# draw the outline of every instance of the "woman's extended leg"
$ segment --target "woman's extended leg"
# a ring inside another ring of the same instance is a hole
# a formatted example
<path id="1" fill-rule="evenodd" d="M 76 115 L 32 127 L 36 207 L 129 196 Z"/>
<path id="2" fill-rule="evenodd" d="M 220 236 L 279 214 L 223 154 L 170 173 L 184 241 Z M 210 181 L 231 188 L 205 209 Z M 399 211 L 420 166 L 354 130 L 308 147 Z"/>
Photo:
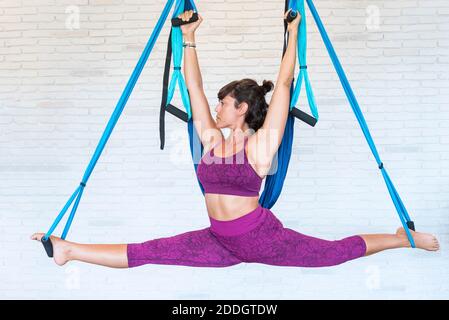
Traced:
<path id="1" fill-rule="evenodd" d="M 288 228 L 284 228 L 279 230 L 277 235 L 273 235 L 259 246 L 259 252 L 256 256 L 253 261 L 267 264 L 283 266 L 322 267 L 338 265 L 348 261 L 389 249 L 402 248 L 411 247 L 403 228 L 398 229 L 397 234 L 371 234 L 351 236 L 340 240 L 331 241 L 308 236 Z M 413 237 L 417 248 L 433 251 L 439 250 L 438 242 L 433 235 L 424 233 L 412 232 Z M 266 252 L 272 252 L 272 255 L 267 255 Z"/>
<path id="2" fill-rule="evenodd" d="M 381 234 L 355 235 L 339 240 L 331 241 L 309 236 L 288 228 L 285 228 L 270 210 L 266 210 L 266 215 L 263 222 L 256 228 L 248 233 L 233 237 L 218 235 L 219 241 L 244 262 L 259 263 L 281 266 L 316 267 L 322 267 L 333 266 L 387 249 L 406 247 L 410 246 L 404 230 L 400 227 L 395 234 Z M 412 232 L 417 248 L 429 250 L 438 250 L 438 242 L 433 235 L 422 233 Z"/>
<path id="3" fill-rule="evenodd" d="M 218 241 L 211 233 L 209 228 L 187 232 L 170 237 L 151 240 L 142 243 L 128 244 L 128 261 L 129 267 L 134 267 L 146 264 L 154 264 L 179 265 L 197 267 L 227 267 L 238 264 L 242 262 L 224 247 Z"/>
<path id="4" fill-rule="evenodd" d="M 224 248 L 209 231 L 209 227 L 205 229 L 183 233 L 175 236 L 150 240 L 142 243 L 124 244 L 80 244 L 67 241 L 52 236 L 51 240 L 53 244 L 55 262 L 59 265 L 64 265 L 67 261 L 75 260 L 109 267 L 116 268 L 121 268 L 134 267 L 146 264 L 159 264 L 193 266 L 202 267 L 225 267 L 234 265 L 240 263 L 241 261 Z M 44 235 L 43 233 L 36 233 L 30 238 L 40 241 Z"/>

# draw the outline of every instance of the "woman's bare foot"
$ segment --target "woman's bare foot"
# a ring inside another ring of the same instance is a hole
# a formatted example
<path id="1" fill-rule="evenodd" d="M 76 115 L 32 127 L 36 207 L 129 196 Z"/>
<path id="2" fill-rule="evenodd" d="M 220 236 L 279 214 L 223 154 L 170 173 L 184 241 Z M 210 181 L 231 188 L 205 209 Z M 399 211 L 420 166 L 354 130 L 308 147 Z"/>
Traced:
<path id="1" fill-rule="evenodd" d="M 50 237 L 53 247 L 53 257 L 56 264 L 60 266 L 64 265 L 64 264 L 70 260 L 69 258 L 70 250 L 70 242 L 61 239 L 57 237 L 52 236 Z M 45 234 L 43 233 L 36 233 L 31 236 L 32 241 L 33 240 L 40 241 L 40 243 L 42 239 Z"/>
<path id="2" fill-rule="evenodd" d="M 410 230 L 410 232 L 414 240 L 416 248 L 424 249 L 430 251 L 435 251 L 439 250 L 439 243 L 437 239 L 434 235 L 427 233 L 416 232 L 412 230 Z M 410 246 L 409 240 L 408 240 L 406 232 L 403 227 L 401 227 L 397 229 L 396 234 L 398 236 L 405 239 L 407 242 L 408 246 Z"/>

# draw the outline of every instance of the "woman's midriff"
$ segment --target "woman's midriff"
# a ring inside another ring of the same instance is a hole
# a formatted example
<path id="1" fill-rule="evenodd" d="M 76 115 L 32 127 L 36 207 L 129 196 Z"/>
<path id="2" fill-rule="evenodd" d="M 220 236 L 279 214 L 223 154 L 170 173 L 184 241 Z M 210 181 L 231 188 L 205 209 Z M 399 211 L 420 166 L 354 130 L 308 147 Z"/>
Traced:
<path id="1" fill-rule="evenodd" d="M 206 205 L 208 212 L 209 216 L 216 220 L 223 221 L 228 221 L 236 219 L 256 209 L 259 205 L 259 196 L 252 197 L 217 194 L 206 194 L 205 197 L 206 201 Z"/>

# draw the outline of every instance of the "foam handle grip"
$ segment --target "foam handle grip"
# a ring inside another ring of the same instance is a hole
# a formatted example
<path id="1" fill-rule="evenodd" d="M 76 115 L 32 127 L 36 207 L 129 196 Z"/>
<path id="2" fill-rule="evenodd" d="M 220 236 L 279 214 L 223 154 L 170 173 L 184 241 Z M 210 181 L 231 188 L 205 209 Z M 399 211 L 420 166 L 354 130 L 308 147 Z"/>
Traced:
<path id="1" fill-rule="evenodd" d="M 316 125 L 317 121 L 315 118 L 302 111 L 295 107 L 289 112 L 293 115 L 293 116 L 308 124 L 313 127 Z"/>
<path id="2" fill-rule="evenodd" d="M 47 254 L 49 258 L 53 257 L 53 246 L 50 238 L 49 237 L 46 241 L 43 237 L 41 241 Z"/>
<path id="3" fill-rule="evenodd" d="M 187 123 L 188 121 L 188 114 L 185 112 L 177 108 L 171 104 L 166 105 L 166 109 L 167 111 L 181 120 Z"/>
<path id="4" fill-rule="evenodd" d="M 287 22 L 289 23 L 293 21 L 297 16 L 297 12 L 293 10 L 291 10 L 288 15 L 286 19 Z"/>
<path id="5" fill-rule="evenodd" d="M 413 221 L 407 221 L 407 225 L 410 230 L 416 231 L 415 226 Z"/>
<path id="6" fill-rule="evenodd" d="M 178 18 L 173 18 L 171 21 L 173 27 L 178 27 L 182 25 L 188 24 L 194 22 L 196 22 L 198 19 L 198 13 L 194 12 L 192 16 L 188 21 L 183 21 L 182 19 Z"/>

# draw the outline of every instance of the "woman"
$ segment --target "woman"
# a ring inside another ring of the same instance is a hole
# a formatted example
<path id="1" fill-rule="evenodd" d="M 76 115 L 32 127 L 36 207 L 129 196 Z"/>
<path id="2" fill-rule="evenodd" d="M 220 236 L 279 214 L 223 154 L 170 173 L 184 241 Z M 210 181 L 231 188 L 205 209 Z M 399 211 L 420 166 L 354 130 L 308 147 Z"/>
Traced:
<path id="1" fill-rule="evenodd" d="M 273 159 L 282 140 L 289 109 L 290 86 L 293 80 L 296 56 L 298 26 L 301 18 L 299 14 L 297 18 L 288 25 L 289 39 L 269 108 L 264 97 L 273 87 L 272 81 L 264 81 L 261 87 L 251 78 L 232 82 L 221 89 L 218 95 L 219 103 L 216 108 L 217 115 L 216 122 L 212 118 L 204 92 L 195 46 L 195 31 L 203 20 L 200 15 L 198 21 L 181 27 L 185 42 L 185 77 L 191 100 L 194 124 L 206 151 L 198 167 L 198 176 L 205 190 L 205 198 L 211 226 L 200 230 L 187 232 L 176 236 L 151 240 L 142 243 L 126 244 L 80 244 L 67 241 L 52 236 L 55 263 L 63 266 L 67 261 L 76 260 L 116 268 L 134 267 L 146 264 L 165 264 L 204 267 L 227 267 L 243 262 L 287 266 L 318 267 L 331 266 L 388 249 L 410 247 L 404 228 L 398 228 L 395 234 L 378 234 L 356 235 L 336 241 L 328 241 L 304 235 L 283 226 L 271 211 L 260 206 L 258 200 L 261 183 L 270 170 Z M 417 248 L 433 251 L 439 250 L 439 243 L 434 235 L 411 231 Z M 179 16 L 184 21 L 189 20 L 194 11 L 188 11 Z M 228 139 L 223 138 L 222 128 L 232 129 Z M 37 233 L 30 238 L 40 241 L 45 234 Z"/>

